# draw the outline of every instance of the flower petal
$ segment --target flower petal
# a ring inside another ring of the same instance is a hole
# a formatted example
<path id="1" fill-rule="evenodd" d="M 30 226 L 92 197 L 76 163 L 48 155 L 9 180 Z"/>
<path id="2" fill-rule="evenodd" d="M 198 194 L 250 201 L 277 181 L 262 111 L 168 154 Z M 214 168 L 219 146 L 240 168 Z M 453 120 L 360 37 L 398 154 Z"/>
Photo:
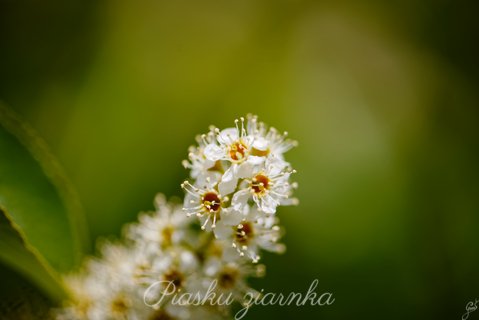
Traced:
<path id="1" fill-rule="evenodd" d="M 250 197 L 250 193 L 249 189 L 244 189 L 237 192 L 233 195 L 232 202 L 231 201 L 232 206 L 235 211 L 244 212 L 245 212 L 248 206 L 247 207 L 247 202 Z"/>
<path id="2" fill-rule="evenodd" d="M 218 142 L 225 145 L 228 145 L 239 139 L 238 130 L 235 128 L 229 128 L 222 130 L 219 134 L 217 138 Z"/>
<path id="3" fill-rule="evenodd" d="M 234 225 L 238 225 L 245 217 L 245 216 L 242 212 L 238 211 L 231 210 L 229 211 L 223 210 L 221 218 L 221 220 L 224 224 L 232 226 Z"/>
<path id="4" fill-rule="evenodd" d="M 217 239 L 227 239 L 231 238 L 234 231 L 232 227 L 226 224 L 221 220 L 220 220 L 214 229 L 214 233 Z"/>
<path id="5" fill-rule="evenodd" d="M 204 150 L 204 154 L 207 159 L 212 161 L 214 162 L 223 158 L 225 153 L 224 150 L 215 144 L 210 144 L 206 146 Z"/>
<path id="6" fill-rule="evenodd" d="M 222 195 L 226 195 L 231 193 L 235 190 L 237 183 L 237 179 L 238 179 L 235 174 L 236 165 L 232 165 L 224 174 L 221 181 L 218 186 L 220 194 Z"/>

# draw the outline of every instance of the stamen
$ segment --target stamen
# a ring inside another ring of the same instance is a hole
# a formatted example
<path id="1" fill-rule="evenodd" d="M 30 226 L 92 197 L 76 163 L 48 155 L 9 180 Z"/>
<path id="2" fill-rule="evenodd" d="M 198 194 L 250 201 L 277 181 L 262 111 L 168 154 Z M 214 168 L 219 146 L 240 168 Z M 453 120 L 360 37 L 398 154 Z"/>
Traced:
<path id="1" fill-rule="evenodd" d="M 245 121 L 244 117 L 242 117 L 240 118 L 241 122 L 241 128 L 240 137 L 243 137 L 247 135 L 247 133 L 245 129 L 244 122 Z"/>
<path id="2" fill-rule="evenodd" d="M 209 144 L 206 138 L 207 138 L 206 134 L 202 134 L 204 135 L 201 135 L 201 138 L 204 144 L 207 145 Z"/>
<path id="3" fill-rule="evenodd" d="M 210 219 L 210 215 L 208 215 L 207 218 L 201 227 L 202 230 L 205 230 L 206 226 Z"/>

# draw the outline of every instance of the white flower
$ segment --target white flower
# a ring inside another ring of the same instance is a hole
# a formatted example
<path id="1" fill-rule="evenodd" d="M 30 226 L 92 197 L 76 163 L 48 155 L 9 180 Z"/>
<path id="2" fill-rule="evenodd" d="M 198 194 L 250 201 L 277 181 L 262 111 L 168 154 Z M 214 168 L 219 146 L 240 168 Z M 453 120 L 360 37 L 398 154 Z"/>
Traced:
<path id="1" fill-rule="evenodd" d="M 218 187 L 220 192 L 226 196 L 235 190 L 238 179 L 245 178 L 249 176 L 253 170 L 254 166 L 262 163 L 265 158 L 249 154 L 251 153 L 254 138 L 247 133 L 244 124 L 244 117 L 239 120 L 235 120 L 236 128 L 228 128 L 221 131 L 217 130 L 216 141 L 213 141 L 206 146 L 204 150 L 205 157 L 210 161 L 224 161 L 228 163 L 229 167 L 223 175 Z M 238 124 L 241 120 L 241 126 Z"/>
<path id="2" fill-rule="evenodd" d="M 229 201 L 229 197 L 222 197 L 220 193 L 216 190 L 216 184 L 207 179 L 207 183 L 199 188 L 186 181 L 181 185 L 187 192 L 184 203 L 184 209 L 188 216 L 195 215 L 200 218 L 202 230 L 210 230 L 215 228 L 217 221 L 221 220 L 230 224 L 233 224 L 242 219 L 243 217 L 242 213 L 234 210 L 230 207 L 225 207 L 225 203 Z"/>
<path id="3" fill-rule="evenodd" d="M 100 320 L 117 319 L 144 319 L 149 311 L 141 301 L 140 289 L 135 273 L 140 264 L 145 262 L 141 251 L 123 245 L 106 242 L 101 245 L 102 259 L 90 259 L 85 265 L 81 273 L 65 277 L 65 281 L 72 294 L 72 299 L 69 305 L 58 315 L 57 319 L 96 319 Z"/>
<path id="4" fill-rule="evenodd" d="M 139 246 L 146 245 L 148 250 L 168 249 L 167 248 L 187 241 L 189 237 L 187 227 L 192 223 L 185 215 L 180 206 L 167 203 L 165 196 L 159 193 L 155 198 L 156 211 L 153 213 L 144 213 L 139 216 L 139 223 L 128 224 L 124 231 L 125 238 L 131 240 Z"/>
<path id="5" fill-rule="evenodd" d="M 172 297 L 171 293 L 191 291 L 194 279 L 196 279 L 196 273 L 199 267 L 199 262 L 194 252 L 187 249 L 178 247 L 155 257 L 152 262 L 152 266 L 148 273 L 144 276 L 145 282 L 143 294 L 145 301 L 156 309 L 162 307 L 170 301 Z M 178 315 L 183 312 L 175 308 L 170 308 L 169 312 Z M 160 298 L 165 291 L 169 293 L 166 300 Z"/>
<path id="6" fill-rule="evenodd" d="M 247 293 L 257 292 L 254 289 L 250 288 L 246 281 L 248 277 L 262 277 L 265 273 L 265 265 L 253 265 L 247 261 L 243 260 L 242 261 L 226 262 L 216 257 L 211 257 L 205 261 L 203 268 L 204 277 L 201 280 L 201 285 L 203 289 L 203 293 L 214 286 L 214 291 L 218 296 L 226 297 L 230 296 L 237 301 L 242 301 Z"/>
<path id="7" fill-rule="evenodd" d="M 241 128 L 239 125 L 239 119 L 235 120 L 236 128 L 228 128 L 221 131 L 219 129 L 215 129 L 216 137 L 215 141 L 211 141 L 205 148 L 204 153 L 207 159 L 212 161 L 225 160 L 235 163 L 241 163 L 248 157 L 252 141 L 252 137 L 248 135 L 244 126 L 244 118 L 241 118 Z"/>
<path id="8" fill-rule="evenodd" d="M 297 146 L 297 142 L 287 138 L 288 134 L 287 131 L 281 134 L 273 127 L 268 127 L 262 122 L 258 122 L 256 115 L 248 115 L 248 122 L 247 131 L 253 138 L 251 154 L 258 156 L 265 156 L 272 155 L 283 160 L 283 154 L 292 148 Z"/>
<path id="9" fill-rule="evenodd" d="M 158 317 L 162 316 L 166 319 L 190 319 L 192 310 L 186 305 L 171 304 L 171 301 L 176 294 L 181 294 L 187 292 L 194 292 L 195 288 L 195 282 L 198 277 L 197 273 L 200 266 L 200 262 L 194 252 L 184 248 L 178 247 L 155 257 L 152 262 L 152 268 L 149 273 L 145 278 L 146 280 L 142 292 L 143 301 L 147 304 L 152 311 L 151 319 L 157 319 L 152 316 Z"/>
<path id="10" fill-rule="evenodd" d="M 254 263 L 260 259 L 259 250 L 262 249 L 273 252 L 281 253 L 285 251 L 285 245 L 277 243 L 280 237 L 282 232 L 278 225 L 279 219 L 275 216 L 267 216 L 253 208 L 249 212 L 241 223 L 232 227 L 222 223 L 218 223 L 215 233 L 218 238 L 230 242 L 233 248 L 235 248 L 240 255 L 249 257 Z"/>
<path id="11" fill-rule="evenodd" d="M 296 145 L 296 142 L 286 138 L 287 133 L 280 134 L 275 128 L 269 128 L 262 123 L 257 121 L 257 117 L 249 115 L 246 127 L 244 118 L 235 120 L 236 127 L 222 130 L 211 128 L 208 134 L 201 136 L 197 139 L 199 146 L 190 148 L 189 158 L 191 162 L 184 162 L 185 166 L 191 169 L 191 177 L 201 184 L 203 179 L 207 177 L 214 181 L 219 181 L 218 188 L 219 192 L 223 195 L 228 195 L 236 190 L 239 179 L 250 178 L 256 167 L 261 166 L 264 162 L 266 157 L 270 156 L 283 160 L 283 154 L 291 148 Z"/>
<path id="12" fill-rule="evenodd" d="M 205 148 L 209 145 L 215 143 L 216 139 L 215 128 L 211 127 L 209 132 L 206 134 L 200 135 L 196 137 L 197 142 L 199 146 L 190 146 L 188 155 L 189 161 L 185 160 L 182 162 L 184 167 L 190 170 L 190 176 L 194 179 L 200 183 L 203 183 L 206 178 L 209 178 L 213 180 L 218 180 L 221 176 L 221 174 L 224 170 L 220 161 L 215 161 L 210 159 L 206 157 L 205 153 Z"/>
<path id="13" fill-rule="evenodd" d="M 240 187 L 241 189 L 235 193 L 232 199 L 232 207 L 238 211 L 244 211 L 248 203 L 251 198 L 261 211 L 272 214 L 276 212 L 276 207 L 280 205 L 287 205 L 296 204 L 297 200 L 290 197 L 294 188 L 296 188 L 296 184 L 289 183 L 290 174 L 296 172 L 284 167 L 288 164 L 279 159 L 268 157 L 265 164 L 264 168 L 257 169 L 253 174 L 251 179 L 245 179 Z"/>
<path id="14" fill-rule="evenodd" d="M 259 165 L 264 162 L 264 158 L 255 156 L 249 156 L 245 161 L 239 164 L 237 163 L 233 163 L 228 170 L 224 173 L 218 186 L 221 193 L 227 195 L 235 191 L 239 179 L 242 179 L 250 177 L 254 170 L 255 166 Z"/>
<path id="15" fill-rule="evenodd" d="M 82 273 L 68 275 L 63 278 L 65 285 L 65 287 L 69 289 L 71 298 L 63 309 L 55 310 L 57 320 L 90 319 L 95 312 L 95 301 L 105 293 L 105 287 L 101 277 L 98 279 L 92 276 L 88 276 L 86 272 Z"/>

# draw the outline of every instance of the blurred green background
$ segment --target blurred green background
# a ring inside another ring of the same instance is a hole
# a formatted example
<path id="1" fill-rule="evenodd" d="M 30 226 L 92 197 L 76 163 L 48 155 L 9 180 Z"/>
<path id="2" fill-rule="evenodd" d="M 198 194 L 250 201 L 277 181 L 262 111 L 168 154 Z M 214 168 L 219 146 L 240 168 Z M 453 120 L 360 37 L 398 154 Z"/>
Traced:
<path id="1" fill-rule="evenodd" d="M 479 297 L 479 91 L 479 35 L 478 2 L 468 1 L 299 1 L 289 0 L 251 1 L 247 0 L 221 1 L 77 1 L 26 1 L 0 0 L 0 98 L 28 121 L 45 138 L 77 190 L 86 214 L 91 238 L 120 233 L 122 223 L 134 220 L 138 211 L 150 209 L 155 192 L 182 197 L 179 184 L 188 174 L 180 164 L 196 134 L 206 131 L 208 125 L 231 126 L 235 118 L 251 112 L 281 130 L 287 130 L 301 145 L 287 156 L 298 172 L 300 206 L 279 211 L 286 230 L 287 253 L 282 256 L 267 255 L 264 260 L 268 268 L 267 278 L 255 281 L 255 287 L 275 292 L 305 291 L 313 279 L 320 279 L 319 291 L 333 291 L 336 301 L 331 307 L 259 307 L 252 309 L 246 319 L 365 319 L 460 319 L 467 302 Z M 479 312 L 469 319 L 479 319 Z"/>

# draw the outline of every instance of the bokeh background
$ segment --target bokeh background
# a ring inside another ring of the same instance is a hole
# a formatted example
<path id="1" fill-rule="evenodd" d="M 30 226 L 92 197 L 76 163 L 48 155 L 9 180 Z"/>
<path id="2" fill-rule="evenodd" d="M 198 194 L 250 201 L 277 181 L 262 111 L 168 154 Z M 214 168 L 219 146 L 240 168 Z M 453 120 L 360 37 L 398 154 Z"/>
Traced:
<path id="1" fill-rule="evenodd" d="M 305 291 L 313 279 L 320 279 L 319 291 L 332 291 L 337 299 L 331 307 L 259 307 L 252 309 L 246 319 L 460 319 L 467 302 L 479 297 L 479 90 L 479 34 L 478 3 L 474 1 L 426 0 L 418 1 L 311 1 L 291 0 L 177 1 L 147 0 L 135 1 L 28 1 L 0 0 L 0 99 L 27 120 L 44 138 L 65 169 L 77 191 L 85 211 L 91 242 L 88 252 L 94 252 L 94 238 L 119 234 L 123 223 L 134 220 L 138 211 L 150 209 L 156 191 L 180 198 L 183 194 L 178 184 L 188 175 L 180 164 L 196 134 L 204 132 L 211 123 L 224 128 L 239 116 L 254 113 L 301 143 L 288 157 L 298 171 L 300 207 L 283 208 L 279 213 L 286 230 L 287 253 L 281 256 L 267 255 L 268 277 L 254 282 L 256 287 L 275 292 Z M 479 312 L 469 317 L 479 320 Z"/>

